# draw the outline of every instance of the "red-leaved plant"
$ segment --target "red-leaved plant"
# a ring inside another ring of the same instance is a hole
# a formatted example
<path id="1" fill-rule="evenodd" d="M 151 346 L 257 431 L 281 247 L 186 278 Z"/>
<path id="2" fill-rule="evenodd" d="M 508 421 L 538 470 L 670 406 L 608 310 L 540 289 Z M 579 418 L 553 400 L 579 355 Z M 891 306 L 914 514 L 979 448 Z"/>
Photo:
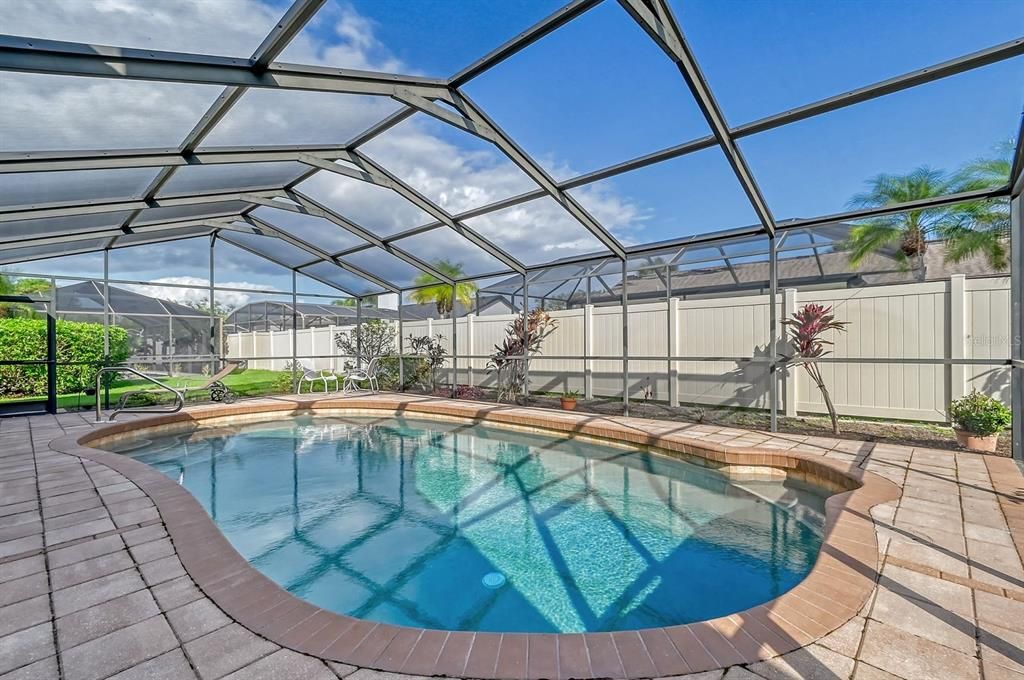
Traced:
<path id="1" fill-rule="evenodd" d="M 844 331 L 849 322 L 836 321 L 831 308 L 814 303 L 809 303 L 793 314 L 791 319 L 782 320 L 783 324 L 790 327 L 790 342 L 794 350 L 794 357 L 805 359 L 814 359 L 823 357 L 831 353 L 826 347 L 834 344 L 821 336 L 828 330 Z M 829 413 L 834 434 L 839 434 L 838 416 L 825 383 L 818 363 L 813 361 L 804 361 L 803 366 L 820 391 L 822 395 Z"/>

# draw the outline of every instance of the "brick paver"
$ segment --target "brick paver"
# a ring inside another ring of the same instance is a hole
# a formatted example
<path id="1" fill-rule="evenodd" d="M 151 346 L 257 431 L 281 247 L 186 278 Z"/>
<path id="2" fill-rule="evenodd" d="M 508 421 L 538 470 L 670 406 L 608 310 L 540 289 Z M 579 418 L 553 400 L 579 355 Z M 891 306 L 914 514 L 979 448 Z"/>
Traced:
<path id="1" fill-rule="evenodd" d="M 445 664 L 459 675 L 483 666 L 508 675 L 572 676 L 571 669 L 624 668 L 616 649 L 633 649 L 626 661 L 652 676 L 692 658 L 690 645 L 704 652 L 707 663 L 693 680 L 800 678 L 974 678 L 1024 680 L 1024 479 L 1014 462 L 972 454 L 673 423 L 646 423 L 647 431 L 669 432 L 730 447 L 755 447 L 816 455 L 856 465 L 902 486 L 902 499 L 872 508 L 878 539 L 880 574 L 875 592 L 858 614 L 826 636 L 806 636 L 808 646 L 759 663 L 714 670 L 716 650 L 724 659 L 742 637 L 719 649 L 716 645 L 731 631 L 707 629 L 691 639 L 671 635 L 567 636 L 560 647 L 531 659 L 530 650 L 548 645 L 545 637 L 496 635 L 493 646 L 440 632 L 429 631 L 408 641 L 377 635 L 372 624 L 346 633 L 368 658 L 400 653 L 404 667 L 414 671 Z M 287 650 L 238 624 L 200 591 L 182 565 L 154 504 L 134 483 L 102 464 L 52 450 L 49 441 L 90 431 L 88 415 L 65 414 L 0 420 L 0 680 L 16 678 L 199 678 L 203 680 L 281 678 L 392 680 L 400 676 L 322 660 Z M 736 622 L 734 633 L 763 624 Z M 541 668 L 548 657 L 560 660 L 553 667 Z M 344 643 L 332 637 L 321 648 Z M 622 425 L 640 422 L 611 418 Z"/>

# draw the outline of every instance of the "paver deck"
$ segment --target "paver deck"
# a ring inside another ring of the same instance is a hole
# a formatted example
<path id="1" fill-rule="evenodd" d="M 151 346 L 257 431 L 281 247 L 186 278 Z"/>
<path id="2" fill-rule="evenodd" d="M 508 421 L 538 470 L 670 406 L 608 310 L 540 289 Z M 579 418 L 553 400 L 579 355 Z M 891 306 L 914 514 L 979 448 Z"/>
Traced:
<path id="1" fill-rule="evenodd" d="M 1013 461 L 973 454 L 622 418 L 545 413 L 545 417 L 586 419 L 591 427 L 634 431 L 638 437 L 679 436 L 727 451 L 755 449 L 815 457 L 879 475 L 902 488 L 901 498 L 871 508 L 877 542 L 866 602 L 842 618 L 846 622 L 825 635 L 802 634 L 799 649 L 755 663 L 741 663 L 758 649 L 744 649 L 742 641 L 770 637 L 761 619 L 734 617 L 734 631 L 710 627 L 595 636 L 453 635 L 437 631 L 374 637 L 376 624 L 359 622 L 345 635 L 314 641 L 326 652 L 332 647 L 361 648 L 367 665 L 433 673 L 447 663 L 455 676 L 526 677 L 663 676 L 678 672 L 680 659 L 708 658 L 699 680 L 757 678 L 972 678 L 1024 680 L 1024 478 Z M 292 651 L 310 644 L 288 645 L 287 631 L 257 630 L 250 612 L 222 610 L 223 591 L 247 588 L 244 583 L 216 588 L 199 561 L 174 543 L 177 510 L 148 484 L 91 458 L 56 451 L 93 430 L 88 413 L 0 419 L 0 678 L 196 678 L 394 678 L 399 676 Z M 299 607 L 285 599 L 271 611 L 257 589 L 249 598 L 267 619 L 298 618 Z M 249 405 L 318 400 L 306 396 L 244 402 Z M 422 397 L 380 396 L 405 405 Z M 439 410 L 453 402 L 433 400 Z M 849 550 L 865 552 L 854 540 Z"/>

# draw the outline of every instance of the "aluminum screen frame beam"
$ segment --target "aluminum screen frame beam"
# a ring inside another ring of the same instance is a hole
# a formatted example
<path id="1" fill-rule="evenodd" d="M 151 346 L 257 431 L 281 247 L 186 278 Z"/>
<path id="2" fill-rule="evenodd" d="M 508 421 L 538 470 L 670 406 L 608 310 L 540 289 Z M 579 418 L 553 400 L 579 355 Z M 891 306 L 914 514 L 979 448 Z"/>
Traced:
<path id="1" fill-rule="evenodd" d="M 738 139 L 786 125 L 1006 60 L 1024 54 L 1024 37 L 997 45 L 957 58 L 918 69 L 844 93 L 740 125 L 730 130 L 734 138 Z M 178 154 L 174 149 L 145 149 L 91 150 L 52 152 L 30 152 L 0 153 L 0 173 L 160 166 L 174 163 L 185 164 L 184 160 L 173 161 Z M 328 158 L 330 152 L 359 146 L 414 114 L 416 109 L 403 109 L 392 114 L 343 145 L 323 146 L 212 147 L 193 155 L 202 163 L 252 162 L 297 160 L 297 151 Z M 563 181 L 559 185 L 565 190 L 715 146 L 717 142 L 712 134 Z M 531 193 L 531 199 L 543 196 L 542 190 Z M 236 152 L 240 158 L 231 158 Z"/>
<path id="2" fill-rule="evenodd" d="M 1019 196 L 1024 193 L 1024 114 L 1021 114 L 1021 121 L 1017 135 L 1017 139 L 1008 182 L 1009 183 L 1011 196 Z"/>
<path id="3" fill-rule="evenodd" d="M 180 149 L 145 148 L 109 150 L 84 150 L 33 152 L 16 152 L 0 153 L 0 174 L 116 169 L 150 168 L 170 166 L 192 166 L 297 161 L 304 156 L 328 160 L 340 158 L 346 147 L 342 145 L 302 145 L 280 146 L 269 145 L 265 146 L 253 146 L 210 147 L 200 151 L 184 151 Z"/>
<path id="4" fill-rule="evenodd" d="M 393 284 L 361 268 L 331 256 L 331 254 L 304 240 L 294 236 L 285 229 L 257 216 L 245 215 L 242 219 L 258 229 L 264 230 L 270 234 L 320 259 L 292 268 L 297 270 L 302 267 L 307 267 L 323 262 L 329 262 L 383 288 L 388 292 L 400 294 L 401 290 Z"/>
<path id="5" fill-rule="evenodd" d="M 457 88 L 499 64 L 602 2 L 604 0 L 576 0 L 558 10 L 517 36 L 457 73 L 447 81 L 449 87 Z M 353 138 L 347 145 L 353 149 L 358 147 L 412 116 L 418 110 L 411 105 L 397 111 Z"/>
<path id="6" fill-rule="evenodd" d="M 348 177 L 390 189 L 420 209 L 429 214 L 443 225 L 454 231 L 460 236 L 512 269 L 521 273 L 525 272 L 525 265 L 506 251 L 493 244 L 477 232 L 455 218 L 442 208 L 382 166 L 358 151 L 346 151 L 340 157 L 363 169 L 353 170 L 335 163 L 311 157 L 300 159 L 303 163 Z"/>
<path id="7" fill-rule="evenodd" d="M 976 69 L 1024 54 L 1024 37 L 990 47 L 964 56 L 922 68 L 842 94 L 830 97 L 744 124 L 729 130 L 735 140 L 850 106 Z M 714 147 L 718 143 L 714 135 L 708 135 L 557 183 L 560 189 L 569 190 L 661 162 Z M 476 208 L 471 216 L 468 212 L 464 217 L 478 216 L 530 201 L 547 195 L 543 188 Z M 358 136 L 349 144 L 350 148 L 364 143 L 410 116 L 416 111 L 407 109 L 397 112 Z M 413 235 L 440 226 L 439 221 L 409 231 L 406 235 Z M 463 81 L 452 80 L 452 85 L 462 85 Z"/>
<path id="8" fill-rule="evenodd" d="M 327 0 L 294 0 L 282 18 L 266 37 L 251 57 L 252 67 L 255 71 L 260 72 L 266 71 L 272 63 L 313 18 Z"/>
<path id="9" fill-rule="evenodd" d="M 753 121 L 732 129 L 733 138 L 739 138 L 763 132 L 820 115 L 963 73 L 1019 56 L 1024 55 L 1024 38 L 1019 38 L 975 52 L 915 70 L 844 93 Z"/>
<path id="10" fill-rule="evenodd" d="M 37 247 L 52 244 L 57 245 L 71 242 L 124 235 L 118 226 L 114 225 L 100 229 L 76 230 L 38 236 L 16 237 L 5 242 L 3 250 L 30 247 Z M 136 229 L 136 233 L 143 233 L 153 231 L 200 227 L 207 226 L 211 228 L 223 219 L 231 219 L 232 215 L 224 215 L 208 218 L 152 223 L 141 225 Z"/>
<path id="11" fill-rule="evenodd" d="M 0 209 L 0 223 L 25 220 L 84 215 L 109 212 L 116 212 L 150 208 L 195 205 L 228 201 L 244 201 L 245 196 L 273 197 L 283 194 L 282 188 L 261 188 L 241 189 L 224 192 L 204 194 L 187 194 L 147 200 L 141 199 L 106 199 L 83 203 L 76 202 L 66 203 L 51 203 L 28 206 L 12 206 Z"/>
<path id="12" fill-rule="evenodd" d="M 1018 174 L 1015 186 L 1016 191 L 1011 195 L 1010 204 L 1011 222 L 1010 247 L 1011 284 L 1010 288 L 1011 302 L 1011 364 L 1010 373 L 1011 381 L 1012 443 L 1012 456 L 1024 470 L 1024 192 Z M 1017 153 L 1017 161 L 1021 159 L 1021 150 L 1024 140 L 1018 138 Z"/>
<path id="13" fill-rule="evenodd" d="M 279 266 L 289 271 L 302 273 L 303 275 L 329 286 L 341 292 L 347 296 L 353 296 L 353 294 L 338 285 L 324 280 L 318 277 L 299 270 L 275 258 L 264 253 L 261 253 L 243 244 L 231 240 L 229 237 L 217 231 L 214 235 L 217 239 L 249 253 Z"/>
<path id="14" fill-rule="evenodd" d="M 542 189 L 605 246 L 609 250 L 622 260 L 625 256 L 624 248 L 615 237 L 592 216 L 571 196 L 560 188 L 550 175 L 528 154 L 513 140 L 470 98 L 462 91 L 454 90 L 452 104 L 461 111 L 478 126 L 488 130 L 491 136 L 490 140 L 515 164 L 522 170 Z"/>
<path id="15" fill-rule="evenodd" d="M 157 234 L 154 238 L 142 240 L 124 245 L 73 248 L 62 252 L 53 252 L 27 257 L 22 257 L 16 260 L 5 258 L 5 252 L 11 252 L 16 249 L 9 251 L 0 250 L 0 266 L 33 261 L 97 252 L 108 250 L 167 242 L 187 240 L 194 238 L 203 238 L 207 234 L 199 234 L 182 237 L 181 235 L 161 236 Z"/>
<path id="16" fill-rule="evenodd" d="M 298 33 L 320 8 L 326 0 L 295 0 L 275 27 L 256 50 L 250 59 L 254 73 L 264 73 L 272 60 L 282 52 L 293 37 Z M 248 89 L 240 86 L 227 86 L 181 143 L 178 150 L 185 157 L 192 153 L 223 119 Z M 148 186 L 144 194 L 146 200 L 154 199 L 176 172 L 178 165 L 168 165 L 163 168 Z M 133 222 L 142 211 L 137 210 L 128 215 L 120 227 L 126 232 L 131 233 Z"/>
<path id="17" fill-rule="evenodd" d="M 604 0 L 574 0 L 518 35 L 455 74 L 448 82 L 451 87 L 458 88 L 499 64 L 600 4 Z"/>
<path id="18" fill-rule="evenodd" d="M 975 190 L 899 203 L 878 207 L 854 210 L 812 218 L 793 220 L 778 227 L 780 232 L 803 229 L 835 223 L 896 214 L 911 211 L 952 205 L 965 202 L 1005 197 L 1010 194 L 1010 187 L 1005 185 L 997 188 Z"/>
<path id="19" fill-rule="evenodd" d="M 446 81 L 415 76 L 280 63 L 274 63 L 264 71 L 258 73 L 249 59 L 97 45 L 74 42 L 47 40 L 0 34 L 0 70 L 113 79 L 171 82 L 386 96 L 395 96 L 401 87 L 424 97 L 451 100 Z"/>
<path id="20" fill-rule="evenodd" d="M 733 136 L 728 124 L 698 63 L 671 9 L 661 0 L 647 0 L 650 6 L 643 0 L 619 0 L 623 7 L 677 66 L 713 133 L 764 228 L 769 234 L 774 235 L 776 226 L 774 217 L 748 165 Z"/>
<path id="21" fill-rule="evenodd" d="M 731 128 L 731 135 L 736 140 L 884 96 L 1006 60 L 1024 54 L 1024 37 L 998 45 L 958 58 L 919 69 L 842 94 L 828 98 Z M 566 191 L 662 162 L 717 146 L 715 135 L 707 135 L 556 183 L 559 188 Z M 455 217 L 461 219 L 483 215 L 543 197 L 547 194 L 542 188 L 472 209 Z M 440 226 L 438 221 L 402 233 L 412 235 Z M 1022 182 L 1018 173 L 1017 181 Z"/>
<path id="22" fill-rule="evenodd" d="M 425 273 L 429 273 L 442 282 L 449 284 L 453 282 L 451 278 L 440 272 L 428 263 L 402 249 L 386 243 L 365 228 L 346 218 L 301 192 L 296 190 L 290 190 L 282 193 L 299 205 L 291 205 L 278 201 L 252 196 L 249 200 L 259 205 L 305 214 L 325 219 L 394 256 Z M 317 263 L 312 261 L 296 267 L 300 268 Z"/>

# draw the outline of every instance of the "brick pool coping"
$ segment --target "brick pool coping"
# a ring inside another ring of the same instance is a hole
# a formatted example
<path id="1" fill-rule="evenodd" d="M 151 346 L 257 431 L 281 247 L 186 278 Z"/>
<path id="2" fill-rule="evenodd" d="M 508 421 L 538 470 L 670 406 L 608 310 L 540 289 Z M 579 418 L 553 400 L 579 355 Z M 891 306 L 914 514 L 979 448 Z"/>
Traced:
<path id="1" fill-rule="evenodd" d="M 65 437 L 51 442 L 52 449 L 103 464 L 126 476 L 154 501 L 184 568 L 202 591 L 235 621 L 278 645 L 323 659 L 385 671 L 417 675 L 486 678 L 642 678 L 681 675 L 760 661 L 801 648 L 827 635 L 858 614 L 875 587 L 880 556 L 870 507 L 900 498 L 900 487 L 884 478 L 851 465 L 798 452 L 724 446 L 675 434 L 677 424 L 425 397 L 385 395 L 301 398 L 200 407 L 169 415 L 157 415 L 99 427 L 81 437 Z M 693 624 L 610 633 L 553 634 L 449 632 L 376 623 L 330 612 L 296 597 L 252 567 L 230 544 L 197 500 L 168 476 L 137 460 L 86 446 L 100 438 L 137 429 L 230 416 L 271 413 L 296 414 L 313 410 L 343 410 L 436 415 L 540 429 L 554 433 L 610 439 L 705 459 L 716 465 L 767 466 L 853 488 L 830 496 L 826 503 L 825 535 L 818 560 L 802 583 L 774 600 L 745 611 Z"/>

